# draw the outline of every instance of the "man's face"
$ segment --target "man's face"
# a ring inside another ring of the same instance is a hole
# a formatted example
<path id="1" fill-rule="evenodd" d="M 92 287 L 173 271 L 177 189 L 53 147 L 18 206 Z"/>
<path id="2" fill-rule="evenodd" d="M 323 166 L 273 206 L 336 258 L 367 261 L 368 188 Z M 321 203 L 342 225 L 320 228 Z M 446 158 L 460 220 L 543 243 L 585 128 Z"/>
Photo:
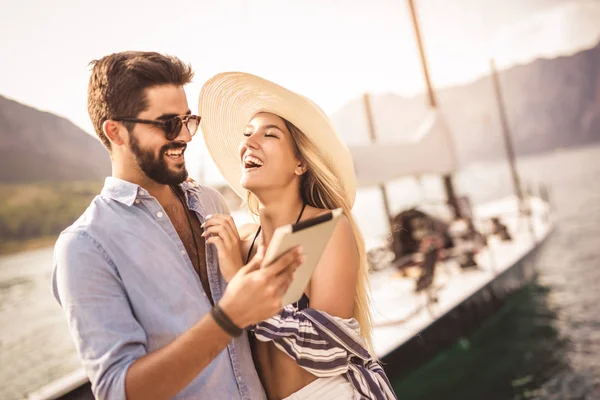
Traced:
<path id="1" fill-rule="evenodd" d="M 162 127 L 148 124 L 136 123 L 129 137 L 129 149 L 134 157 L 137 164 L 146 176 L 158 183 L 166 185 L 176 185 L 184 181 L 188 175 L 185 165 L 184 153 L 188 143 L 191 139 L 190 133 L 184 124 L 178 136 L 172 140 L 168 140 Z M 171 85 L 165 85 L 146 89 L 148 108 L 135 118 L 151 120 L 163 120 L 185 115 L 190 113 L 185 93 L 182 87 Z"/>

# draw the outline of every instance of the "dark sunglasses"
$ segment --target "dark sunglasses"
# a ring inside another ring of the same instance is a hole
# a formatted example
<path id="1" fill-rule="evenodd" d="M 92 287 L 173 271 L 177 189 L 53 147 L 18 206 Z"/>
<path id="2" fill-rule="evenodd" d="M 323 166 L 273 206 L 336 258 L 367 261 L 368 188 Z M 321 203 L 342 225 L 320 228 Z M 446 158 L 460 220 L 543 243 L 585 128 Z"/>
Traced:
<path id="1" fill-rule="evenodd" d="M 124 117 L 122 118 L 112 118 L 113 121 L 129 122 L 147 124 L 159 126 L 163 129 L 167 140 L 173 140 L 178 137 L 184 124 L 192 137 L 196 133 L 200 123 L 201 117 L 196 115 L 185 115 L 183 116 L 176 116 L 172 118 L 164 120 L 150 120 Z"/>

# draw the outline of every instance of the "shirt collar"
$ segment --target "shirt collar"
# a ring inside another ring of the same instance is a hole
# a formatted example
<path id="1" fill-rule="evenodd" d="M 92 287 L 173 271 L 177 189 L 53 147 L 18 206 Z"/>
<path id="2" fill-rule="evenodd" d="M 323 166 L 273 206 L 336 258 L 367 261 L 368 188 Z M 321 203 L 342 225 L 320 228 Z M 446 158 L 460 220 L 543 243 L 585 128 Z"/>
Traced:
<path id="1" fill-rule="evenodd" d="M 100 195 L 109 199 L 117 201 L 128 206 L 131 206 L 139 195 L 144 195 L 149 196 L 148 192 L 136 184 L 114 177 L 106 177 L 104 186 Z"/>
<path id="2" fill-rule="evenodd" d="M 119 202 L 125 205 L 129 206 L 133 205 L 136 199 L 148 199 L 152 198 L 148 191 L 136 184 L 114 177 L 107 177 L 101 193 L 102 196 Z M 185 194 L 195 189 L 198 189 L 198 184 L 193 179 L 189 178 L 188 179 L 179 185 L 179 186 Z"/>

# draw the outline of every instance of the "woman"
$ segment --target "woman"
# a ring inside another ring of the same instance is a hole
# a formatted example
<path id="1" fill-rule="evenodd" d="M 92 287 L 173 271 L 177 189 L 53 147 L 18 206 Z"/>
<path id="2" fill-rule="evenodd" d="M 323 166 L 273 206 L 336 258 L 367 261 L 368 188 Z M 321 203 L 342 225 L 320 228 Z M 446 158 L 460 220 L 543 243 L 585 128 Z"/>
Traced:
<path id="1" fill-rule="evenodd" d="M 224 73 L 211 78 L 202 88 L 199 105 L 202 129 L 207 147 L 216 165 L 235 192 L 246 199 L 251 212 L 259 218 L 259 225 L 252 227 L 251 234 L 238 233 L 230 217 L 220 215 L 209 218 L 204 226 L 208 244 L 214 244 L 217 249 L 222 274 L 227 282 L 256 251 L 264 251 L 277 227 L 305 220 L 336 208 L 341 208 L 343 213 L 300 301 L 286 307 L 276 316 L 250 329 L 256 367 L 268 397 L 272 399 L 396 398 L 382 369 L 369 354 L 371 328 L 368 295 L 368 271 L 364 242 L 351 213 L 356 193 L 356 185 L 352 158 L 324 113 L 311 101 L 262 78 L 242 73 Z"/>

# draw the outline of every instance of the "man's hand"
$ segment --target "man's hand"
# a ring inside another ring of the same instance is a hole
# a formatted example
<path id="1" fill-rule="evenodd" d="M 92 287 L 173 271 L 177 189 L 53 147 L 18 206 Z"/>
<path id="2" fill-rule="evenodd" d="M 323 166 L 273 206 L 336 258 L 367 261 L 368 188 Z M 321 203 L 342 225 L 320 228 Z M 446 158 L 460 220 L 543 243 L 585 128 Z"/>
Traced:
<path id="1" fill-rule="evenodd" d="M 219 304 L 223 310 L 238 327 L 243 328 L 271 317 L 282 309 L 282 298 L 292 281 L 296 268 L 304 262 L 304 257 L 302 253 L 302 249 L 297 247 L 288 251 L 268 266 L 262 265 L 265 249 L 261 244 L 256 254 L 250 262 L 239 270 L 230 282 Z"/>
<path id="2" fill-rule="evenodd" d="M 204 230 L 202 236 L 206 238 L 206 243 L 215 245 L 217 251 L 220 270 L 226 282 L 230 282 L 243 265 L 241 250 L 241 243 L 239 235 L 233 219 L 230 215 L 218 214 L 208 216 L 206 221 L 202 226 Z"/>

